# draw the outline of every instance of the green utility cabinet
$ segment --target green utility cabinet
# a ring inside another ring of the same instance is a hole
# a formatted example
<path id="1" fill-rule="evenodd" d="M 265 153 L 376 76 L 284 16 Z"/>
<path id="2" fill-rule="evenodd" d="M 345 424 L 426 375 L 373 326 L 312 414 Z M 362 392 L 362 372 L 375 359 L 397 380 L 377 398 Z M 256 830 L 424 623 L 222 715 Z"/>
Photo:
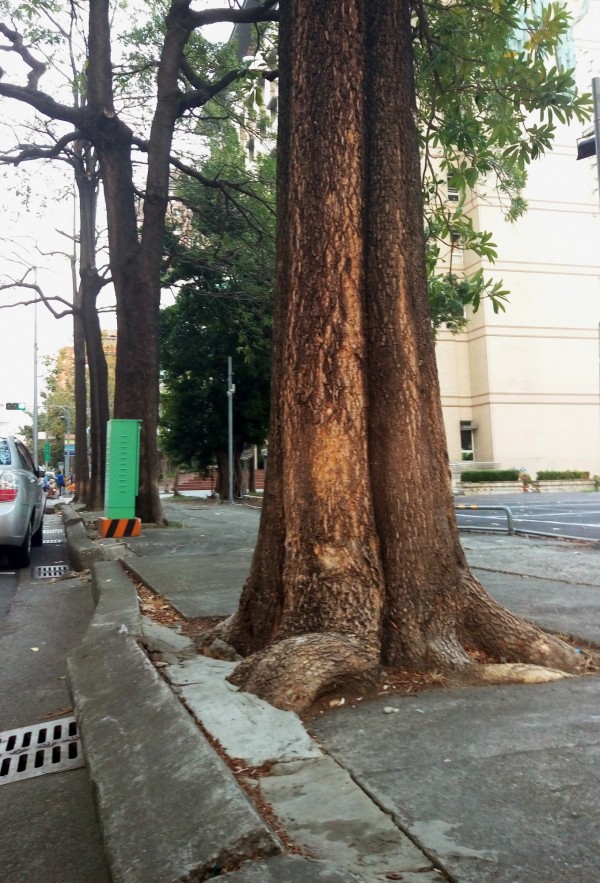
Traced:
<path id="1" fill-rule="evenodd" d="M 107 518 L 116 519 L 129 519 L 135 517 L 135 507 L 139 486 L 139 461 L 141 421 L 130 419 L 111 419 L 107 425 L 107 444 L 105 494 L 105 513 Z"/>

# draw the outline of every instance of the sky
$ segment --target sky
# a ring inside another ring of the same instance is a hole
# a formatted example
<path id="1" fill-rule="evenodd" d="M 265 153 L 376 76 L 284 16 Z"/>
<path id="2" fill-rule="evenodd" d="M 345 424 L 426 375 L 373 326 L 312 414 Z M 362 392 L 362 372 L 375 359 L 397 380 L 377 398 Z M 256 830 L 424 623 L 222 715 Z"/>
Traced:
<path id="1" fill-rule="evenodd" d="M 26 402 L 28 409 L 33 407 L 35 331 L 37 327 L 39 389 L 43 386 L 44 356 L 55 355 L 62 346 L 72 345 L 72 316 L 55 320 L 43 304 L 0 309 L 0 423 L 11 417 L 10 424 L 19 426 L 27 422 L 21 414 L 10 414 L 5 411 L 6 402 Z M 72 298 L 70 268 L 67 258 L 46 258 L 37 251 L 67 250 L 70 242 L 56 232 L 67 221 L 71 226 L 70 213 L 64 205 L 56 204 L 39 213 L 25 212 L 10 225 L 10 242 L 5 238 L 7 230 L 5 224 L 3 241 L 0 245 L 0 273 L 5 281 L 9 278 L 22 278 L 26 270 L 21 260 L 28 260 L 37 265 L 37 272 L 30 272 L 26 281 L 38 283 L 46 295 L 58 295 L 68 300 Z M 2 303 L 32 300 L 32 291 L 16 290 L 12 293 L 1 292 Z M 2 193 L 4 200 L 14 201 L 18 198 L 10 191 Z"/>
<path id="2" fill-rule="evenodd" d="M 70 240 L 61 233 L 69 234 L 73 228 L 73 197 L 67 190 L 65 174 L 50 164 L 30 163 L 24 171 L 25 179 L 12 168 L 0 170 L 0 208 L 2 212 L 2 224 L 0 228 L 0 282 L 22 278 L 28 265 L 37 268 L 27 276 L 27 282 L 37 281 L 45 295 L 72 299 L 71 270 L 67 254 L 71 249 Z M 44 357 L 56 355 L 61 347 L 72 346 L 72 316 L 55 319 L 43 304 L 0 309 L 0 430 L 16 431 L 31 420 L 20 411 L 6 411 L 6 402 L 23 402 L 32 410 L 34 399 L 34 349 L 37 340 L 38 405 L 45 378 Z M 204 29 L 203 34 L 216 42 L 227 40 L 232 26 L 227 24 Z M 14 290 L 14 293 L 0 292 L 0 304 L 31 300 L 32 292 Z M 106 329 L 116 329 L 114 312 L 101 316 L 101 324 Z M 20 109 L 18 102 L 3 100 L 2 105 L 18 115 Z M 218 0 L 204 0 L 195 4 L 196 8 L 219 6 Z M 103 304 L 109 307 L 112 297 L 108 290 Z M 65 307 L 59 304 L 56 308 L 62 311 Z"/>

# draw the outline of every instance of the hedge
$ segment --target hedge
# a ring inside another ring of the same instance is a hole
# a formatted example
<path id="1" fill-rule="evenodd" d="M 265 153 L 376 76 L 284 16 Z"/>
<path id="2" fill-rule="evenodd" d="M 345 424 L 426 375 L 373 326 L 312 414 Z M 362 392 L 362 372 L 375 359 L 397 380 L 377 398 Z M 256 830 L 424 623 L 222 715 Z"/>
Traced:
<path id="1" fill-rule="evenodd" d="M 547 471 L 541 471 L 537 473 L 537 480 L 586 480 L 590 478 L 590 471 L 563 470 L 565 471 Z"/>
<path id="2" fill-rule="evenodd" d="M 521 472 L 517 469 L 506 469 L 504 470 L 469 470 L 461 473 L 461 482 L 465 483 L 474 482 L 496 482 L 517 481 Z"/>

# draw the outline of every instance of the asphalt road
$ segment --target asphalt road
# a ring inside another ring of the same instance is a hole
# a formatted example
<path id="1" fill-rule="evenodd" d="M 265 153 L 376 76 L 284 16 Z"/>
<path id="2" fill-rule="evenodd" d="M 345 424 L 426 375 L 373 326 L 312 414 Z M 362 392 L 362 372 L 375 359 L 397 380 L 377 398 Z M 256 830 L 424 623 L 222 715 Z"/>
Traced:
<path id="1" fill-rule="evenodd" d="M 0 760 L 11 751 L 10 739 L 21 728 L 32 729 L 72 715 L 72 703 L 66 680 L 66 658 L 73 647 L 80 643 L 92 613 L 90 585 L 72 577 L 54 579 L 46 575 L 56 566 L 67 564 L 66 544 L 61 518 L 47 513 L 44 522 L 44 545 L 32 550 L 32 567 L 12 571 L 8 558 L 0 562 L 0 592 L 5 614 L 0 623 Z M 13 781 L 8 778 L 2 761 L 0 765 L 0 880 L 6 883 L 109 883 L 109 875 L 93 801 L 91 784 L 85 766 Z"/>
<path id="2" fill-rule="evenodd" d="M 533 535 L 538 534 L 594 541 L 600 541 L 600 493 L 558 494 L 522 494 L 456 497 L 455 502 L 458 526 L 462 530 L 479 530 L 507 532 L 508 517 L 504 509 L 509 509 L 517 533 Z"/>

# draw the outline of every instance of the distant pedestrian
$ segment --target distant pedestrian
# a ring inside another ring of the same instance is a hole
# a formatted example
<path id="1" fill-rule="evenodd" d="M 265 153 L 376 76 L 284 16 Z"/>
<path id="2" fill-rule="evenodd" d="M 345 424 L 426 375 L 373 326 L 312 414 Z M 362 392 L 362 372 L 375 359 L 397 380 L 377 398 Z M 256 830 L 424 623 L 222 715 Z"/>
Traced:
<path id="1" fill-rule="evenodd" d="M 62 496 L 65 486 L 65 481 L 63 473 L 59 469 L 56 474 L 56 480 L 58 488 L 59 496 Z"/>

